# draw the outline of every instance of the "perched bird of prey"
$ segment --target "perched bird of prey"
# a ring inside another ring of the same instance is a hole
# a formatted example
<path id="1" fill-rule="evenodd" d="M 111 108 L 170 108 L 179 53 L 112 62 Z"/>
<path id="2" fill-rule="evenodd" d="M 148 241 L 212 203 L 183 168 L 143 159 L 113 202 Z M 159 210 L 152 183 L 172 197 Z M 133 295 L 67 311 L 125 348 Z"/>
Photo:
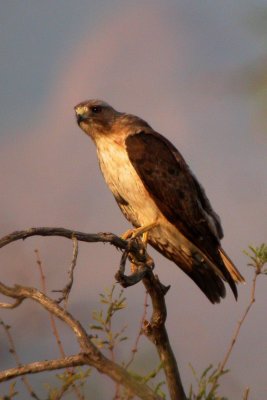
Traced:
<path id="1" fill-rule="evenodd" d="M 149 124 L 137 116 L 117 111 L 104 101 L 98 100 L 89 100 L 80 103 L 75 108 L 76 117 L 79 126 L 95 143 L 101 171 L 123 214 L 132 224 L 136 228 L 136 232 L 146 233 L 148 243 L 163 255 L 175 263 L 196 283 L 209 299 L 213 303 L 219 302 L 226 294 L 223 281 L 227 281 L 237 299 L 237 293 L 236 282 L 244 282 L 243 278 L 222 248 L 220 243 L 223 233 L 219 217 L 213 210 L 204 190 L 190 170 L 183 157 L 171 142 L 151 128 Z"/>

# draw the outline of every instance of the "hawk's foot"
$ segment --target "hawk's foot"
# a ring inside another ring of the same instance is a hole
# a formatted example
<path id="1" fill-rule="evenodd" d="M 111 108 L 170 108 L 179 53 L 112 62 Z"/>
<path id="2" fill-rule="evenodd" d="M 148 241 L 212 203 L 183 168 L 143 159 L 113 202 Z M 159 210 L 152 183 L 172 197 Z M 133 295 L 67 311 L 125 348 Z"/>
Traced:
<path id="1" fill-rule="evenodd" d="M 122 239 L 126 240 L 131 238 L 132 239 L 142 236 L 142 240 L 144 244 L 147 244 L 148 240 L 149 231 L 154 228 L 158 225 L 158 222 L 154 222 L 145 226 L 142 226 L 138 228 L 132 229 L 127 230 L 121 237 Z"/>

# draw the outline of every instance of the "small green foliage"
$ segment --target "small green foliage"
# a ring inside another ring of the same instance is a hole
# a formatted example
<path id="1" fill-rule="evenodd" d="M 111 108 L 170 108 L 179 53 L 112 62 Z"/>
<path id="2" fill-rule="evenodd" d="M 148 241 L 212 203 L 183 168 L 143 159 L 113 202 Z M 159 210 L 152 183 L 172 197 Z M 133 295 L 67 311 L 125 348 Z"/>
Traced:
<path id="1" fill-rule="evenodd" d="M 148 384 L 151 388 L 155 394 L 159 395 L 162 399 L 166 399 L 166 395 L 163 391 L 162 389 L 163 385 L 167 385 L 165 381 L 155 382 L 155 384 L 153 380 L 158 377 L 159 372 L 163 369 L 162 364 L 161 362 L 156 368 L 149 372 L 145 375 L 140 375 L 132 371 L 128 371 L 135 379 L 141 383 Z M 129 393 L 126 388 L 121 387 L 120 389 L 119 398 L 121 400 L 128 400 L 133 398 L 129 397 Z"/>
<path id="2" fill-rule="evenodd" d="M 145 375 L 140 375 L 134 372 L 131 372 L 131 375 L 140 382 L 143 383 L 147 383 L 151 381 L 151 380 L 155 378 L 162 369 L 162 363 L 160 363 L 157 367 L 152 370 Z"/>
<path id="3" fill-rule="evenodd" d="M 114 347 L 123 341 L 127 340 L 127 336 L 123 335 L 127 326 L 122 327 L 119 331 L 113 333 L 112 320 L 114 314 L 120 311 L 126 307 L 125 296 L 122 288 L 117 295 L 115 288 L 117 287 L 114 284 L 111 289 L 106 289 L 105 292 L 100 294 L 100 302 L 103 306 L 101 310 L 93 312 L 93 319 L 95 323 L 90 325 L 90 329 L 99 332 L 92 339 L 95 344 L 101 349 L 108 349 L 113 355 Z"/>
<path id="4" fill-rule="evenodd" d="M 76 368 L 72 373 L 67 372 L 69 371 L 63 371 L 65 372 L 56 375 L 58 379 L 64 383 L 71 384 L 72 384 L 78 381 L 81 386 L 84 386 L 85 383 L 87 378 L 90 376 L 91 372 L 91 368 L 87 368 L 85 371 L 80 368 Z"/>
<path id="5" fill-rule="evenodd" d="M 48 390 L 48 395 L 47 400 L 57 400 L 62 397 L 65 393 L 69 392 L 74 389 L 74 385 L 78 389 L 82 399 L 85 397 L 81 393 L 87 380 L 91 373 L 91 368 L 87 368 L 86 370 L 82 370 L 81 368 L 77 368 L 71 372 L 66 370 L 62 373 L 56 374 L 56 378 L 62 383 L 59 387 L 52 387 L 52 385 L 46 385 Z"/>
<path id="6" fill-rule="evenodd" d="M 250 252 L 246 251 L 243 252 L 248 256 L 251 261 L 248 265 L 249 266 L 255 269 L 257 274 L 267 274 L 267 268 L 264 268 L 264 266 L 267 262 L 267 245 L 263 243 L 258 247 L 253 246 L 249 246 Z"/>
<path id="7" fill-rule="evenodd" d="M 158 374 L 162 369 L 163 367 L 161 362 L 156 368 L 151 371 L 146 375 L 142 377 L 142 379 L 143 383 L 147 383 L 156 377 Z"/>
<path id="8" fill-rule="evenodd" d="M 123 310 L 126 306 L 125 298 L 123 288 L 117 294 L 115 285 L 113 285 L 111 289 L 106 289 L 105 292 L 100 294 L 100 303 L 104 306 L 98 311 L 93 311 L 93 318 L 95 323 L 90 325 L 90 329 L 97 332 L 92 339 L 99 348 L 109 350 L 113 359 L 114 359 L 114 348 L 120 343 L 128 339 L 124 334 L 126 326 L 114 333 L 112 323 L 114 315 L 119 311 Z M 128 370 L 131 375 L 141 383 L 149 383 L 155 394 L 157 394 L 165 400 L 166 396 L 162 390 L 162 387 L 166 382 L 158 382 L 154 384 L 153 380 L 158 376 L 158 374 L 162 369 L 162 363 L 146 375 L 140 375 Z M 118 392 L 116 395 L 121 400 L 127 400 L 132 398 L 132 396 L 126 388 L 122 387 L 117 388 Z"/>
<path id="9" fill-rule="evenodd" d="M 217 368 L 214 368 L 212 364 L 208 366 L 201 375 L 199 379 L 192 365 L 190 365 L 195 379 L 197 383 L 196 391 L 194 390 L 193 385 L 190 386 L 190 390 L 188 400 L 227 400 L 227 398 L 219 396 L 217 393 L 219 386 L 219 381 L 222 376 L 230 370 L 223 369 L 227 361 L 239 334 L 242 325 L 255 299 L 256 279 L 258 275 L 267 275 L 267 268 L 264 267 L 267 262 L 267 245 L 264 243 L 257 247 L 253 246 L 249 246 L 249 251 L 243 251 L 250 260 L 248 266 L 254 268 L 254 277 L 252 288 L 252 295 L 251 300 L 244 314 L 239 323 L 236 331 L 233 337 L 227 356 L 222 364 L 219 364 Z M 248 399 L 249 389 L 246 389 L 244 399 Z"/>
<path id="10" fill-rule="evenodd" d="M 160 381 L 156 386 L 154 389 L 154 393 L 160 396 L 164 399 L 166 399 L 166 395 L 162 390 L 162 386 L 167 384 L 166 383 L 165 381 Z"/>
<path id="11" fill-rule="evenodd" d="M 227 400 L 227 398 L 219 396 L 217 393 L 219 386 L 218 380 L 225 374 L 229 371 L 227 370 L 221 371 L 219 367 L 215 367 L 211 364 L 206 368 L 199 379 L 196 372 L 190 363 L 190 367 L 192 371 L 197 384 L 197 391 L 195 392 L 192 384 L 190 387 L 189 400 Z"/>
<path id="12" fill-rule="evenodd" d="M 161 362 L 156 368 L 149 372 L 146 376 L 142 377 L 142 382 L 145 383 L 149 383 L 154 391 L 154 393 L 159 395 L 160 396 L 164 399 L 166 399 L 166 395 L 162 390 L 162 386 L 166 384 L 166 382 L 165 381 L 161 381 L 155 384 L 154 384 L 152 380 L 156 378 L 161 370 L 163 369 L 163 366 Z"/>
<path id="13" fill-rule="evenodd" d="M 253 246 L 249 246 L 249 250 L 244 252 L 249 259 L 248 266 L 254 268 L 254 276 L 251 300 L 244 314 L 239 323 L 225 358 L 216 368 L 211 363 L 199 377 L 191 364 L 190 366 L 196 382 L 190 386 L 188 400 L 227 400 L 227 398 L 219 395 L 218 391 L 220 387 L 220 378 L 230 371 L 224 368 L 232 351 L 233 346 L 239 334 L 240 329 L 255 299 L 256 278 L 260 275 L 267 275 L 267 245 L 263 244 L 258 247 Z M 93 312 L 93 317 L 94 323 L 89 326 L 94 333 L 92 339 L 99 348 L 109 351 L 112 360 L 115 360 L 114 348 L 122 342 L 128 339 L 124 332 L 126 328 L 125 326 L 115 331 L 113 325 L 113 318 L 116 313 L 126 308 L 126 300 L 123 289 L 118 289 L 118 286 L 113 285 L 111 289 L 108 289 L 99 295 L 101 306 L 101 310 Z M 85 399 L 84 392 L 84 386 L 88 377 L 91 373 L 91 369 L 76 368 L 66 370 L 59 374 L 55 375 L 57 379 L 57 386 L 47 385 L 47 395 L 46 400 L 57 400 L 63 398 L 64 394 L 72 392 L 80 399 Z M 165 381 L 155 382 L 160 379 L 159 374 L 163 368 L 161 363 L 151 371 L 142 375 L 131 372 L 128 368 L 132 361 L 131 358 L 130 362 L 122 364 L 133 377 L 141 383 L 149 384 L 155 394 L 159 395 L 162 399 L 166 399 L 166 395 L 162 389 L 163 385 L 167 385 Z M 116 393 L 114 398 L 118 398 L 121 400 L 132 400 L 134 395 L 122 386 L 116 385 Z M 15 382 L 10 385 L 9 394 L 0 397 L 0 400 L 11 400 L 17 396 Z M 249 390 L 247 388 L 242 399 L 248 400 Z M 11 326 L 5 325 L 0 319 L 0 323 L 7 332 Z M 138 340 L 136 340 L 135 346 L 132 352 L 136 352 Z"/>

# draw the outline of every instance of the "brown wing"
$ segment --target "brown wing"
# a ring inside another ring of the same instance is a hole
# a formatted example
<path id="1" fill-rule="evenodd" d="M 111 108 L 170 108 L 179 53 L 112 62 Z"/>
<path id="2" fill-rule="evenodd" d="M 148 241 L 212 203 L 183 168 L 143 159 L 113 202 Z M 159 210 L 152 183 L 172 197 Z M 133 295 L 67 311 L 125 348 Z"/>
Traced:
<path id="1" fill-rule="evenodd" d="M 126 140 L 126 145 L 129 158 L 146 187 L 167 219 L 178 227 L 183 234 L 208 255 L 212 255 L 213 247 L 219 244 L 219 236 L 215 230 L 211 228 L 211 220 L 213 224 L 219 226 L 219 231 L 222 231 L 218 220 L 214 220 L 214 216 L 208 212 L 211 207 L 209 203 L 207 208 L 207 199 L 202 189 L 193 176 L 183 158 L 176 148 L 168 141 L 160 135 L 141 132 L 130 136 Z"/>
<path id="2" fill-rule="evenodd" d="M 218 267 L 230 285 L 236 297 L 237 293 L 235 284 L 229 272 L 223 262 L 219 252 L 220 244 L 220 239 L 223 235 L 219 217 L 212 209 L 203 189 L 192 174 L 183 158 L 176 148 L 165 138 L 152 130 L 151 132 L 140 132 L 129 136 L 126 140 L 126 146 L 129 158 L 148 191 L 165 217 L 173 224 Z"/>

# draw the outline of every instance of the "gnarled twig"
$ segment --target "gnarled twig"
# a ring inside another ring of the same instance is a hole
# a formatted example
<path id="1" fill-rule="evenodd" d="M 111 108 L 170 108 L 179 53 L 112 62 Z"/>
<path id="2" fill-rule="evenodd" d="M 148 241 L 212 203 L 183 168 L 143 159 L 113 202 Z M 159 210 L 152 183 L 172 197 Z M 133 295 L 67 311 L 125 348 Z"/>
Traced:
<path id="1" fill-rule="evenodd" d="M 145 400 L 160 400 L 161 398 L 154 393 L 147 385 L 141 383 L 119 365 L 106 358 L 92 342 L 82 325 L 73 316 L 54 301 L 36 289 L 28 287 L 16 285 L 13 287 L 9 287 L 0 282 L 0 291 L 3 295 L 17 299 L 31 299 L 37 302 L 48 311 L 66 323 L 73 331 L 77 338 L 83 358 L 80 365 L 89 365 L 95 367 L 98 371 L 107 375 L 116 382 L 125 386 L 136 395 Z M 63 360 L 61 365 L 58 360 L 52 360 L 53 369 L 58 368 L 64 368 L 69 366 L 73 366 L 68 358 Z M 13 370 L 13 374 L 11 370 L 5 371 L 4 370 L 0 376 L 0 382 L 10 379 L 14 377 L 14 368 Z M 43 365 L 39 363 L 38 368 L 43 371 L 48 369 L 49 363 L 51 361 L 45 361 Z M 30 367 L 28 366 L 24 371 L 20 370 L 20 375 L 27 374 Z M 76 356 L 76 362 L 75 366 L 78 365 Z M 35 372 L 40 372 L 36 370 Z"/>
<path id="2" fill-rule="evenodd" d="M 75 238 L 79 241 L 109 243 L 124 251 L 121 261 L 119 270 L 116 274 L 116 278 L 123 287 L 135 284 L 142 280 L 152 300 L 153 311 L 150 322 L 144 321 L 144 334 L 155 344 L 164 369 L 170 393 L 172 400 L 186 400 L 177 365 L 168 337 L 165 325 L 167 314 L 166 306 L 164 297 L 169 288 L 160 283 L 158 277 L 154 275 L 152 269 L 154 265 L 153 261 L 146 251 L 145 247 L 141 241 L 136 239 L 127 241 L 111 233 L 88 234 L 62 228 L 55 228 L 42 227 L 13 232 L 0 240 L 0 248 L 14 241 L 34 236 L 59 236 L 71 239 Z M 125 386 L 136 395 L 143 399 L 150 400 L 161 399 L 148 386 L 139 382 L 122 367 L 105 357 L 93 343 L 80 323 L 72 317 L 70 313 L 44 294 L 35 289 L 16 285 L 11 289 L 0 282 L 0 293 L 22 302 L 26 297 L 36 301 L 54 315 L 68 324 L 77 337 L 82 355 L 73 356 L 75 361 L 79 360 L 94 367 L 107 375 L 116 382 Z M 129 276 L 125 275 L 125 266 L 128 257 L 136 266 L 135 271 Z M 66 357 L 61 359 L 67 362 L 72 362 Z M 65 364 L 62 368 L 70 365 Z M 42 364 L 44 369 L 46 364 Z"/>

